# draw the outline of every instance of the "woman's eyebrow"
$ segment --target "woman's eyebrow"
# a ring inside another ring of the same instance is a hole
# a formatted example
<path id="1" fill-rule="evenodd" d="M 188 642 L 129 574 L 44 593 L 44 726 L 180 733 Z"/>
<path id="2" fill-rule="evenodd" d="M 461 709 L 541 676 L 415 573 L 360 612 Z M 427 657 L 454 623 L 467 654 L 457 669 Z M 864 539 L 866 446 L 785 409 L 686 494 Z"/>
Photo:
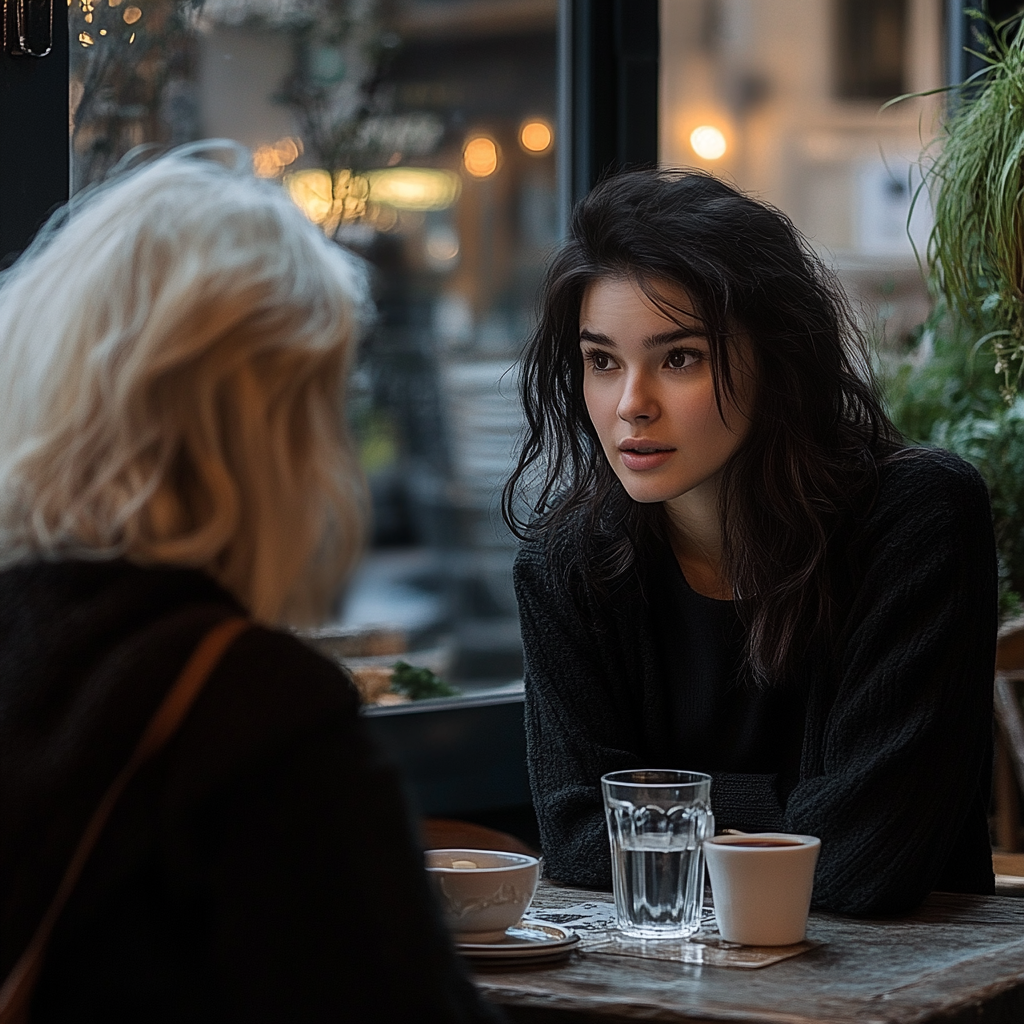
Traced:
<path id="1" fill-rule="evenodd" d="M 685 339 L 705 336 L 695 328 L 680 328 L 676 330 L 664 332 L 647 337 L 643 343 L 645 348 L 652 349 L 675 343 Z M 615 342 L 606 335 L 590 331 L 584 328 L 580 330 L 580 342 L 588 342 L 612 348 L 616 347 Z"/>

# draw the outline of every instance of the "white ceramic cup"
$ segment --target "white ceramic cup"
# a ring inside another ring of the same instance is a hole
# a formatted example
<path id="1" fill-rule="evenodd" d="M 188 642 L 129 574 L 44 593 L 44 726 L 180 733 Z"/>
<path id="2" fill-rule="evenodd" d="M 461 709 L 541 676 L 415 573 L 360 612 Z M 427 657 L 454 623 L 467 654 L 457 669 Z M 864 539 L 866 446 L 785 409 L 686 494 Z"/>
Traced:
<path id="1" fill-rule="evenodd" d="M 704 841 L 704 852 L 710 876 L 716 920 L 723 939 L 744 945 L 779 946 L 801 942 L 805 937 L 815 869 L 821 842 L 816 837 L 779 833 L 753 833 L 740 835 L 721 835 Z"/>
<path id="2" fill-rule="evenodd" d="M 458 943 L 488 943 L 501 941 L 508 929 L 519 921 L 531 902 L 539 880 L 540 867 L 538 858 L 521 854 L 470 849 L 428 850 L 425 855 L 427 873 L 434 882 L 446 922 Z"/>

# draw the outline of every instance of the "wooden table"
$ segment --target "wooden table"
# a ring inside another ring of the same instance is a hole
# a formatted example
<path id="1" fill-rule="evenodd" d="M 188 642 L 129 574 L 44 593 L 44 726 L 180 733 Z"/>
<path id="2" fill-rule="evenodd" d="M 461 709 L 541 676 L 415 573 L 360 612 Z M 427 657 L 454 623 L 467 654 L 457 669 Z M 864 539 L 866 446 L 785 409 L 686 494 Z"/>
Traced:
<path id="1" fill-rule="evenodd" d="M 565 961 L 544 965 L 479 969 L 474 978 L 486 998 L 501 1005 L 511 1020 L 533 1024 L 556 1022 L 666 1021 L 708 1024 L 927 1024 L 1024 1024 L 1024 899 L 934 894 L 916 914 L 895 920 L 858 920 L 812 913 L 807 937 L 821 944 L 792 958 L 756 969 L 706 966 L 577 950 Z M 564 918 L 566 908 L 582 904 L 610 904 L 610 894 L 573 889 L 542 882 L 528 916 Z"/>

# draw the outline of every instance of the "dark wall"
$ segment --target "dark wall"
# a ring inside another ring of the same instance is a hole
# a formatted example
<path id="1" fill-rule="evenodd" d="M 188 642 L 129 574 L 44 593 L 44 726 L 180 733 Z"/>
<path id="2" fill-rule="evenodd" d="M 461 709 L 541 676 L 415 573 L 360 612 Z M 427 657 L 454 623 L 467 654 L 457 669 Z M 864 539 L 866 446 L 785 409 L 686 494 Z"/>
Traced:
<path id="1" fill-rule="evenodd" d="M 14 7 L 13 3 L 0 6 L 7 11 L 3 50 L 0 54 L 0 263 L 23 249 L 51 210 L 67 200 L 69 184 L 68 107 L 68 38 L 65 6 L 59 3 L 55 11 L 51 52 L 45 57 L 12 56 L 10 51 L 16 48 L 17 35 L 14 25 Z"/>

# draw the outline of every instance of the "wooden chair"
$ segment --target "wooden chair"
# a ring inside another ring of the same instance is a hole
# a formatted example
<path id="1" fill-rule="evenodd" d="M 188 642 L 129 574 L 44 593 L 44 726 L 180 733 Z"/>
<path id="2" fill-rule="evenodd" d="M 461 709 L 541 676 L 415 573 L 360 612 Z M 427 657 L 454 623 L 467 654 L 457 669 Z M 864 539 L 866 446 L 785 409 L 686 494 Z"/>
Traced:
<path id="1" fill-rule="evenodd" d="M 994 795 L 996 811 L 996 843 L 1001 850 L 1009 854 L 1016 853 L 1021 849 L 1020 794 L 1024 792 L 1024 716 L 1018 694 L 1024 687 L 1024 671 L 997 672 L 994 689 L 994 700 L 997 725 L 994 776 Z"/>
<path id="2" fill-rule="evenodd" d="M 473 849 L 520 853 L 532 856 L 540 856 L 537 852 L 517 838 L 504 832 L 467 822 L 449 819 L 435 818 L 425 818 L 421 823 L 422 838 L 426 849 Z"/>
<path id="3" fill-rule="evenodd" d="M 1024 792 L 1024 723 L 1020 704 L 1015 697 L 1014 689 L 1024 684 L 1024 620 L 1006 624 L 1000 631 L 997 648 L 995 689 L 996 741 L 994 779 L 994 799 L 996 814 L 996 844 L 1005 853 L 1014 853 L 1020 850 L 1020 794 Z"/>
<path id="4" fill-rule="evenodd" d="M 995 680 L 994 694 L 996 717 L 999 724 L 1009 763 L 1022 792 L 1024 792 L 1024 716 L 1018 694 L 1024 684 L 1024 671 L 998 673 Z"/>

